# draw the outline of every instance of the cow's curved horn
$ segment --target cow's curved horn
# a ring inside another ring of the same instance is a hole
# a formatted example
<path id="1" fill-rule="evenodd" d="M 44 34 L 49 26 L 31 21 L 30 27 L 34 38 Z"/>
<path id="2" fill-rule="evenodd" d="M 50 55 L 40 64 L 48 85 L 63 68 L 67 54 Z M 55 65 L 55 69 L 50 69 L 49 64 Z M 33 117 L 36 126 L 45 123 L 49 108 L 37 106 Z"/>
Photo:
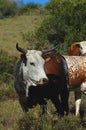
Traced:
<path id="1" fill-rule="evenodd" d="M 57 44 L 54 48 L 47 50 L 43 50 L 42 52 L 43 54 L 53 51 L 58 48 L 58 46 Z"/>
<path id="2" fill-rule="evenodd" d="M 18 46 L 18 42 L 16 45 L 16 49 L 24 54 L 28 53 L 27 52 L 27 50 L 25 50 L 22 48 Z"/>

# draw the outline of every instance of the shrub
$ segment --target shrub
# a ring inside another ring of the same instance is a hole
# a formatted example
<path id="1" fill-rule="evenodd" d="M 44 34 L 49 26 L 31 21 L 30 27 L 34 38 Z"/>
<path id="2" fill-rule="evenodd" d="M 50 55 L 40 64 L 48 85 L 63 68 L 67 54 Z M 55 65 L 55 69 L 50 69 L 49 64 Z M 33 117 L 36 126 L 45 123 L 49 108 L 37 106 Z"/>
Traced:
<path id="1" fill-rule="evenodd" d="M 82 124 L 80 123 L 78 123 L 80 122 L 73 117 L 71 116 L 64 116 L 64 117 L 60 119 L 56 122 L 55 123 L 53 126 L 53 130 L 83 130 Z"/>
<path id="2" fill-rule="evenodd" d="M 17 95 L 15 90 L 13 86 L 14 84 L 12 80 L 11 80 L 9 84 L 5 84 L 7 85 L 5 87 L 3 83 L 0 87 L 0 101 L 11 99 L 13 99 L 17 98 Z"/>
<path id="3" fill-rule="evenodd" d="M 15 2 L 13 2 L 9 0 L 4 0 L 6 1 L 2 0 L 0 2 L 0 10 L 1 16 L 6 17 L 13 16 L 16 14 L 17 7 L 17 3 Z M 3 17 L 1 17 L 1 18 L 2 18 Z"/>
<path id="4" fill-rule="evenodd" d="M 33 114 L 29 113 L 27 114 L 26 114 L 20 119 L 18 124 L 19 128 L 19 130 L 73 130 L 71 129 L 76 130 L 83 130 L 83 127 L 81 123 L 74 118 L 76 117 L 70 116 L 72 115 L 61 117 L 63 118 L 59 118 L 56 114 L 56 118 L 55 116 L 52 116 L 52 118 L 48 117 L 50 115 L 45 115 L 41 117 L 40 116 L 37 118 L 34 117 Z"/>
<path id="5" fill-rule="evenodd" d="M 59 48 L 59 49 L 61 53 L 68 53 L 65 51 L 67 51 L 66 49 L 71 42 L 84 40 L 86 37 L 85 26 L 86 28 L 86 16 L 85 18 L 86 10 L 86 1 L 84 0 L 80 1 L 76 0 L 73 1 L 69 0 L 51 0 L 46 6 L 46 7 L 49 11 L 50 12 L 50 16 L 45 19 L 42 23 L 40 27 L 36 30 L 35 35 L 35 40 L 36 42 L 37 40 L 37 45 L 35 41 L 34 44 L 35 43 L 34 45 L 38 47 L 40 50 L 40 45 L 42 49 L 43 48 L 46 48 L 48 43 L 49 48 L 51 45 L 54 46 L 58 43 L 61 48 Z M 64 49 L 62 52 L 62 48 L 64 48 Z M 27 39 L 28 41 L 30 40 L 28 39 Z M 62 45 L 60 44 L 63 43 Z"/>
<path id="6" fill-rule="evenodd" d="M 16 62 L 17 58 L 12 56 L 13 57 L 9 57 L 8 53 L 5 52 L 1 50 L 0 53 L 0 79 L 2 82 L 9 83 L 11 79 L 12 80 L 14 76 L 14 69 Z"/>
<path id="7" fill-rule="evenodd" d="M 39 123 L 38 120 L 37 120 L 33 117 L 27 114 L 28 115 L 26 115 L 21 119 L 19 121 L 19 130 L 37 130 L 38 124 Z"/>

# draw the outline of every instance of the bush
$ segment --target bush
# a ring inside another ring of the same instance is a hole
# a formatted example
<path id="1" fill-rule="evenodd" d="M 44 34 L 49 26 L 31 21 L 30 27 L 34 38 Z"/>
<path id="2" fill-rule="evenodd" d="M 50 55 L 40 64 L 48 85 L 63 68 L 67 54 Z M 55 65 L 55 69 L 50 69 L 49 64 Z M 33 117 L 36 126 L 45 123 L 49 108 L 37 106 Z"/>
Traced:
<path id="1" fill-rule="evenodd" d="M 17 98 L 17 95 L 15 90 L 13 86 L 14 86 L 14 84 L 12 80 L 11 80 L 9 84 L 7 86 L 7 83 L 4 87 L 4 82 L 0 87 L 0 101 L 11 99 L 13 99 Z"/>
<path id="2" fill-rule="evenodd" d="M 59 48 L 60 52 L 64 54 L 64 52 L 67 53 L 67 49 L 66 49 L 69 45 L 70 43 L 75 41 L 77 42 L 85 39 L 86 37 L 86 33 L 85 29 L 86 23 L 86 16 L 85 18 L 86 12 L 86 1 L 84 0 L 80 1 L 76 0 L 73 1 L 69 0 L 51 0 L 46 6 L 46 7 L 49 11 L 50 12 L 50 16 L 45 19 L 42 23 L 41 25 L 36 31 L 34 37 L 35 35 L 35 40 L 38 43 L 34 42 L 35 43 L 34 45 L 38 47 L 40 50 L 40 45 L 42 49 L 47 47 L 47 44 L 49 48 L 51 45 L 54 46 L 58 43 L 61 48 Z M 62 52 L 62 48 L 64 48 L 63 50 Z M 30 40 L 28 39 L 27 39 L 28 41 Z M 63 43 L 62 45 L 60 44 Z"/>
<path id="3" fill-rule="evenodd" d="M 85 18 L 86 10 L 86 1 L 84 0 L 80 1 L 76 0 L 70 1 L 64 0 L 58 1 L 60 0 L 51 0 L 50 3 L 49 2 L 46 6 L 46 8 L 50 11 L 51 15 L 55 17 L 55 19 L 53 23 L 53 29 L 54 27 L 55 22 L 57 26 L 58 25 L 60 24 L 60 28 L 61 26 L 60 31 L 59 29 L 58 31 L 56 27 L 57 32 L 59 31 L 60 33 L 61 31 L 62 27 L 66 35 L 63 35 L 61 32 L 60 35 L 58 35 L 58 37 L 61 36 L 59 37 L 63 36 L 63 40 L 65 45 L 66 43 L 66 47 L 67 47 L 69 43 L 76 41 L 80 41 L 85 39 L 86 35 L 85 31 L 86 21 L 86 16 Z M 58 41 L 62 42 L 61 39 Z M 53 18 L 52 16 L 52 20 L 53 22 Z M 54 33 L 56 32 L 55 30 Z"/>
<path id="4" fill-rule="evenodd" d="M 55 120 L 55 117 L 51 116 L 53 117 L 51 118 L 46 115 L 45 115 L 41 117 L 39 116 L 38 118 L 32 117 L 34 116 L 30 113 L 28 113 L 26 114 L 20 119 L 18 124 L 19 128 L 19 130 L 83 130 L 83 128 L 82 124 L 78 121 L 72 116 L 71 115 L 62 117 L 63 118 L 59 118 L 57 115 Z"/>
<path id="5" fill-rule="evenodd" d="M 13 74 L 14 71 L 13 70 L 14 66 L 12 62 L 12 59 L 10 59 L 7 57 L 2 57 L 4 58 L 0 58 L 0 74 L 3 74 L 5 72 L 12 74 Z"/>
<path id="6" fill-rule="evenodd" d="M 22 6 L 21 4 L 19 8 L 17 11 L 18 16 L 19 15 L 26 14 L 27 15 L 33 12 L 35 12 L 35 14 L 37 9 L 38 11 L 41 7 L 41 5 L 40 4 L 30 3 L 24 5 L 22 2 Z M 21 1 L 19 2 L 21 3 Z"/>
<path id="7" fill-rule="evenodd" d="M 5 52 L 1 50 L 0 53 L 0 79 L 2 82 L 9 83 L 11 79 L 12 80 L 14 76 L 14 70 L 17 58 L 15 57 L 9 57 L 8 53 Z"/>
<path id="8" fill-rule="evenodd" d="M 53 130 L 83 130 L 82 124 L 77 121 L 74 117 L 70 116 L 65 116 L 56 122 L 55 123 L 53 127 Z"/>
<path id="9" fill-rule="evenodd" d="M 14 16 L 16 14 L 17 8 L 17 3 L 15 2 L 13 2 L 9 0 L 4 0 L 6 1 L 2 0 L 0 2 L 0 16 L 7 17 L 12 16 Z M 3 17 L 1 17 L 1 18 L 2 18 Z"/>
<path id="10" fill-rule="evenodd" d="M 23 118 L 22 117 L 19 121 L 18 127 L 19 125 L 19 130 L 52 130 L 53 129 L 52 126 L 51 118 L 47 118 L 47 115 L 44 115 L 40 117 L 40 116 L 37 118 L 32 115 L 34 114 L 28 113 L 24 115 Z"/>
<path id="11" fill-rule="evenodd" d="M 13 78 L 13 75 L 5 72 L 2 73 L 4 74 L 0 74 L 0 80 L 5 83 L 9 83 Z"/>

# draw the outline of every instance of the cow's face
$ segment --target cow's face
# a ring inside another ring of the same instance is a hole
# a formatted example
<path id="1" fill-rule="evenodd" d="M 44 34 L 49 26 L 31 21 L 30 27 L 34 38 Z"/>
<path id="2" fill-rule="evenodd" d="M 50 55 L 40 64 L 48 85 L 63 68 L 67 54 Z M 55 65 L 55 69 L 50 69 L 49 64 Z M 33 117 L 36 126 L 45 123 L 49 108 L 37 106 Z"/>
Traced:
<path id="1" fill-rule="evenodd" d="M 45 64 L 44 60 L 41 55 L 42 55 L 42 52 L 41 51 L 31 50 L 27 50 L 27 52 L 25 56 L 26 56 L 26 63 L 23 63 L 23 71 L 24 77 L 25 79 L 23 80 L 28 80 L 29 81 L 31 85 L 40 85 L 45 84 L 48 80 L 48 79 L 45 73 L 44 68 L 44 62 Z"/>
<path id="2" fill-rule="evenodd" d="M 84 41 L 80 42 L 72 43 L 71 46 L 70 46 L 68 51 L 69 55 L 73 55 L 77 56 L 82 55 L 86 55 L 86 41 Z"/>
<path id="3" fill-rule="evenodd" d="M 81 55 L 86 55 L 86 41 L 83 41 L 79 43 L 80 45 L 80 49 Z"/>
<path id="4" fill-rule="evenodd" d="M 69 52 L 69 55 L 75 55 L 76 56 L 81 54 L 80 50 L 81 48 L 80 44 L 76 43 L 72 43 L 71 46 L 70 45 L 68 52 L 69 50 L 68 54 Z"/>

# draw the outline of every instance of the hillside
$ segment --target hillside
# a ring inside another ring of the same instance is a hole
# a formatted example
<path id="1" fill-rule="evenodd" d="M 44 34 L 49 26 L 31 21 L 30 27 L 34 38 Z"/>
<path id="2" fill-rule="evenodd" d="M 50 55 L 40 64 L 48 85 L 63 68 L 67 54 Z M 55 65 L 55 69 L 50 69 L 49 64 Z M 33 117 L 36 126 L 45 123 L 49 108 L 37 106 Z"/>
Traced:
<path id="1" fill-rule="evenodd" d="M 18 41 L 22 46 L 28 47 L 27 46 L 29 45 L 25 42 L 27 41 L 24 41 L 23 35 L 27 33 L 27 32 L 31 32 L 35 30 L 41 23 L 44 18 L 44 16 L 42 15 L 31 15 L 27 16 L 23 15 L 24 16 L 16 16 L 13 18 L 8 18 L 0 19 L 0 48 L 10 53 L 15 54 L 16 54 L 15 46 Z"/>

